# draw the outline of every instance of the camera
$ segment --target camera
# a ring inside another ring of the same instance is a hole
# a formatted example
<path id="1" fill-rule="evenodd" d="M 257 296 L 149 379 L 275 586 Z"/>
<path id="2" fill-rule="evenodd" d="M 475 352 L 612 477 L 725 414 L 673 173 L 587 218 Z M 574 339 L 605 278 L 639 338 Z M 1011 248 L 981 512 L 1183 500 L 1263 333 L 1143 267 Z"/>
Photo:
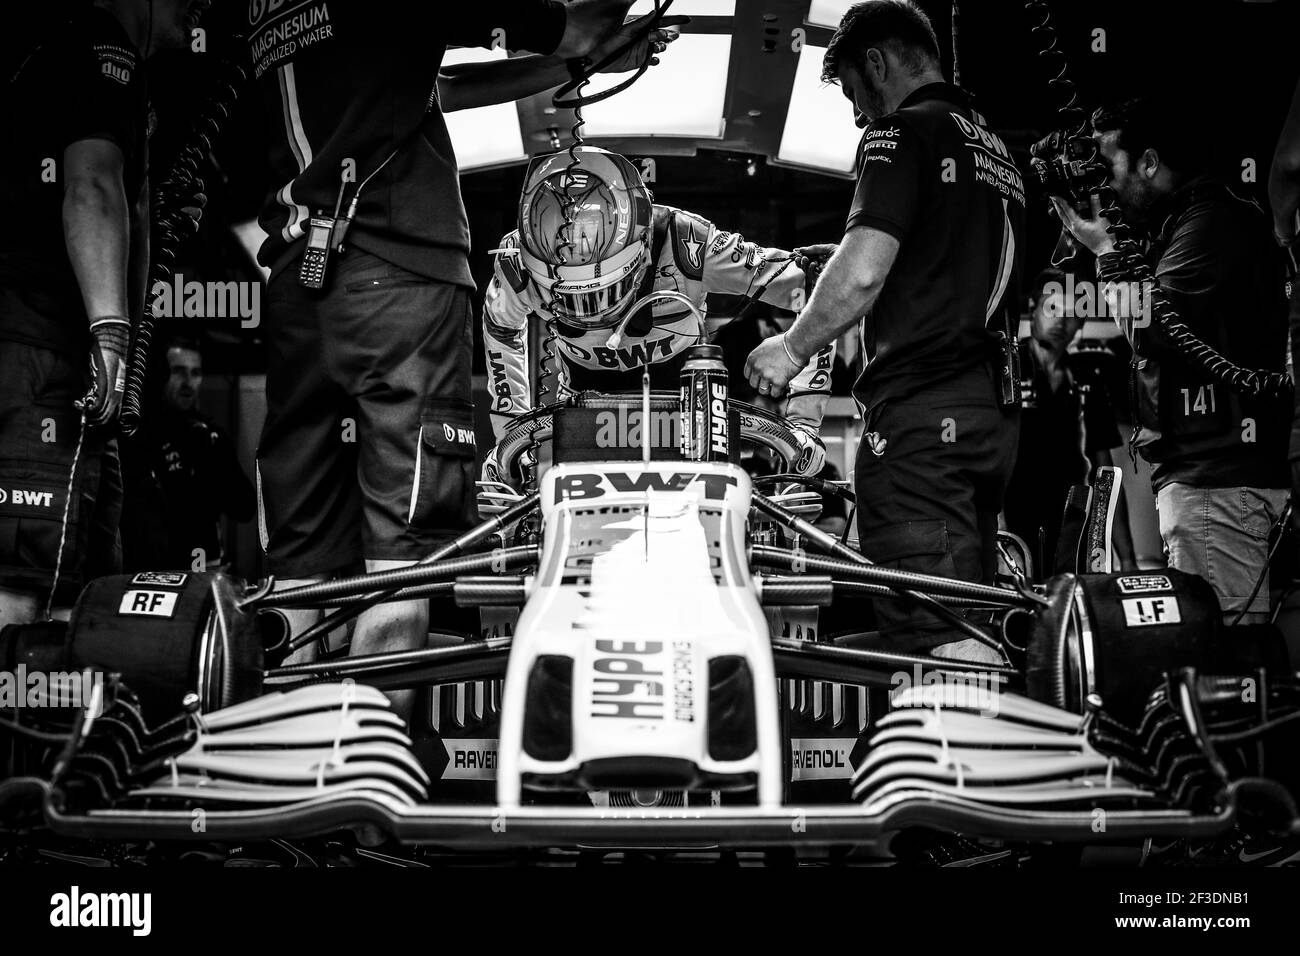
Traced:
<path id="1" fill-rule="evenodd" d="M 1058 197 L 1077 206 L 1089 204 L 1091 193 L 1104 184 L 1107 170 L 1099 155 L 1098 145 L 1092 137 L 1063 131 L 1054 131 L 1033 144 L 1030 149 L 1032 171 L 1050 196 Z"/>

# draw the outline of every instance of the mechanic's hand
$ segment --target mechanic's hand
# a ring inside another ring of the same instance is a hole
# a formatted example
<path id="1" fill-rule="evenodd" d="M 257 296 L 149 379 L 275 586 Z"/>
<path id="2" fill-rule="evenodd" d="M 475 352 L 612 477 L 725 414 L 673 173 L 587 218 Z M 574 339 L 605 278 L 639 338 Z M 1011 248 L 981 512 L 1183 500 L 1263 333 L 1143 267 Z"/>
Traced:
<path id="1" fill-rule="evenodd" d="M 1084 219 L 1070 203 L 1058 197 L 1051 197 L 1053 206 L 1064 227 L 1077 241 L 1096 255 L 1103 255 L 1114 251 L 1113 238 L 1107 233 L 1112 224 L 1100 214 L 1100 203 L 1097 197 L 1092 196 L 1093 218 Z"/>
<path id="2" fill-rule="evenodd" d="M 838 248 L 838 244 L 828 243 L 796 248 L 792 250 L 795 257 L 795 266 L 815 280 Z"/>
<path id="3" fill-rule="evenodd" d="M 625 45 L 632 43 L 621 56 L 603 69 L 601 73 L 621 73 L 639 69 L 648 58 L 651 66 L 660 63 L 657 54 L 664 52 L 679 36 L 679 31 L 671 28 L 690 23 L 690 18 L 684 15 L 665 17 L 657 28 L 633 43 L 633 38 L 655 14 L 648 14 L 627 23 L 610 38 L 595 49 L 588 56 L 594 63 L 598 63 Z"/>
<path id="4" fill-rule="evenodd" d="M 590 55 L 596 47 L 610 38 L 621 27 L 634 0 L 571 0 L 566 5 L 567 20 L 564 35 L 554 54 L 567 59 Z"/>
<path id="5" fill-rule="evenodd" d="M 784 394 L 789 382 L 799 374 L 807 364 L 806 360 L 796 363 L 791 359 L 798 359 L 787 351 L 785 333 L 764 340 L 749 354 L 744 367 L 744 376 L 759 394 L 775 399 Z"/>
<path id="6" fill-rule="evenodd" d="M 93 329 L 94 341 L 90 355 L 91 389 L 76 405 L 86 413 L 88 423 L 93 426 L 112 425 L 119 413 L 126 380 L 127 368 L 126 356 L 129 345 L 130 326 L 123 320 L 102 324 Z"/>
<path id="7" fill-rule="evenodd" d="M 824 466 L 826 459 L 826 449 L 819 435 L 812 430 L 811 426 L 800 424 L 794 426 L 794 434 L 802 450 L 800 457 L 791 465 L 794 473 L 805 476 L 815 476 L 820 473 Z"/>

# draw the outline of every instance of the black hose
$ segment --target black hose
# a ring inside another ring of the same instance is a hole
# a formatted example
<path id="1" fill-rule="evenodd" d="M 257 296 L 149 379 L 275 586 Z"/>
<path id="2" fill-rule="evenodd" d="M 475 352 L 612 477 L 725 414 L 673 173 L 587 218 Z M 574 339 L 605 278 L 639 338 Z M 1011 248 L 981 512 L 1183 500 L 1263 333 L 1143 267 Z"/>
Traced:
<path id="1" fill-rule="evenodd" d="M 133 436 L 141 424 L 151 345 L 155 323 L 149 292 L 158 282 L 167 283 L 172 277 L 180 245 L 197 231 L 198 223 L 183 211 L 205 187 L 199 173 L 200 165 L 209 154 L 248 77 L 246 64 L 240 60 L 225 63 L 215 90 L 202 107 L 187 139 L 166 178 L 154 190 L 152 205 L 156 236 L 144 310 L 133 332 L 119 425 L 124 435 Z"/>
<path id="2" fill-rule="evenodd" d="M 761 588 L 761 603 L 765 606 L 816 606 L 827 607 L 831 605 L 834 594 L 834 585 L 829 576 L 796 575 L 792 576 L 763 576 L 759 581 Z"/>
<path id="3" fill-rule="evenodd" d="M 417 563 L 417 565 L 428 565 L 451 557 L 462 552 L 514 523 L 533 511 L 537 506 L 540 493 L 534 492 L 502 512 L 472 528 Z M 369 593 L 357 598 L 348 606 L 328 615 L 310 627 L 291 642 L 290 646 L 294 651 L 313 640 L 320 639 L 341 625 L 359 616 L 371 607 L 392 599 L 397 593 L 395 589 Z M 262 596 L 254 603 L 260 604 L 266 597 Z"/>
<path id="4" fill-rule="evenodd" d="M 774 565 L 784 570 L 804 569 L 814 572 L 856 579 L 885 588 L 896 593 L 898 588 L 902 588 L 973 601 L 998 607 L 1025 607 L 1028 602 L 1017 592 L 991 586 L 971 583 L 943 577 L 809 555 L 763 545 L 755 545 L 751 550 L 752 559 L 757 563 Z"/>
<path id="5" fill-rule="evenodd" d="M 873 599 L 888 599 L 897 597 L 896 591 L 888 586 L 857 580 L 833 579 L 832 586 L 836 596 L 858 596 Z M 1005 602 L 993 603 L 970 598 L 961 598 L 943 594 L 936 594 L 934 598 L 942 604 L 975 609 L 1006 610 Z M 1021 611 L 1021 608 L 1013 608 L 1014 611 Z"/>
<path id="6" fill-rule="evenodd" d="M 370 593 L 433 583 L 465 574 L 497 569 L 503 570 L 523 564 L 535 563 L 539 555 L 539 548 L 523 546 L 505 549 L 487 554 L 479 554 L 321 582 L 267 595 L 259 604 L 259 608 L 311 606 L 322 602 L 365 595 Z"/>

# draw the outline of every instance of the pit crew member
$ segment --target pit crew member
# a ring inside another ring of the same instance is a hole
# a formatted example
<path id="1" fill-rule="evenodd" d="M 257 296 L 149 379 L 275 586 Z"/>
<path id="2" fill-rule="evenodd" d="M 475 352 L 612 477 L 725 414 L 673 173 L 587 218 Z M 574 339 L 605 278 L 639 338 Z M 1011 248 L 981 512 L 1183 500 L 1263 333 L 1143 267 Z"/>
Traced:
<path id="1" fill-rule="evenodd" d="M 761 247 L 686 210 L 653 203 L 638 169 L 623 156 L 587 145 L 574 150 L 579 164 L 571 170 L 568 150 L 535 159 L 525 178 L 518 228 L 504 237 L 484 303 L 485 346 L 493 404 L 491 418 L 498 440 L 512 418 L 532 408 L 528 370 L 527 322 L 531 315 L 547 319 L 557 336 L 552 400 L 586 389 L 640 388 L 643 366 L 652 366 L 652 386 L 675 388 L 685 348 L 703 341 L 706 333 L 682 303 L 665 299 L 631 314 L 633 304 L 653 291 L 677 292 L 704 311 L 707 292 L 748 296 L 794 312 L 803 306 L 811 279 L 797 266 L 793 253 Z M 830 386 L 834 342 L 811 353 L 792 380 L 781 412 L 793 424 L 802 452 L 793 466 L 799 473 L 815 475 L 825 463 L 825 450 L 818 433 Z M 561 266 L 555 236 L 563 228 L 572 243 Z M 503 480 L 492 452 L 483 467 L 485 479 Z M 571 234 L 563 224 L 566 200 L 577 207 Z"/>
<path id="2" fill-rule="evenodd" d="M 270 162 L 274 184 L 259 216 L 266 239 L 258 257 L 270 270 L 263 327 L 268 349 L 267 416 L 259 446 L 257 476 L 260 528 L 271 568 L 288 585 L 364 564 L 371 571 L 406 566 L 477 521 L 470 364 L 473 283 L 468 262 L 469 235 L 453 149 L 439 103 L 441 61 L 448 44 L 489 47 L 498 44 L 566 58 L 587 56 L 621 28 L 631 0 L 526 1 L 412 5 L 388 0 L 307 0 L 285 9 L 250 0 L 248 45 L 271 125 Z M 428 602 L 408 600 L 372 608 L 359 618 L 351 643 L 353 655 L 422 647 L 428 631 Z M 313 217 L 324 240 L 307 256 L 307 233 Z M 309 624 L 316 612 L 294 612 L 293 629 Z M 409 708 L 410 692 L 392 694 L 396 709 Z M 314 649 L 306 646 L 292 661 L 310 659 Z"/>
<path id="3" fill-rule="evenodd" d="M 858 448 L 855 477 L 861 549 L 868 558 L 888 566 L 991 583 L 996 571 L 996 526 L 1018 447 L 1018 407 L 1007 386 L 1006 346 L 1018 323 L 1018 287 L 1024 211 L 1023 181 L 1006 147 L 960 89 L 943 82 L 935 33 L 927 17 L 911 3 L 868 0 L 847 10 L 825 53 L 823 80 L 840 83 L 860 126 L 866 126 L 856 193 L 841 245 L 827 263 L 808 306 L 783 337 L 762 343 L 748 358 L 746 373 L 755 386 L 780 396 L 805 359 L 868 313 L 863 334 L 870 359 L 854 391 L 865 411 L 865 435 Z M 973 639 L 954 642 L 950 631 L 929 615 L 892 601 L 876 602 L 881 634 L 892 649 L 979 661 L 997 661 L 996 653 Z"/>
<path id="4" fill-rule="evenodd" d="M 3 125 L 13 132 L 0 158 L 0 201 L 14 227 L 0 230 L 0 455 L 0 625 L 28 622 L 47 612 L 63 618 L 87 578 L 117 571 L 121 561 L 119 526 L 122 491 L 117 445 L 112 433 L 124 389 L 131 317 L 142 314 L 149 259 L 149 195 L 147 179 L 147 139 L 152 126 L 144 59 L 162 49 L 182 49 L 209 3 L 203 0 L 102 0 L 74 7 L 42 9 L 18 27 L 37 25 L 30 35 L 12 26 L 5 42 L 20 38 L 17 62 L 5 62 Z"/>

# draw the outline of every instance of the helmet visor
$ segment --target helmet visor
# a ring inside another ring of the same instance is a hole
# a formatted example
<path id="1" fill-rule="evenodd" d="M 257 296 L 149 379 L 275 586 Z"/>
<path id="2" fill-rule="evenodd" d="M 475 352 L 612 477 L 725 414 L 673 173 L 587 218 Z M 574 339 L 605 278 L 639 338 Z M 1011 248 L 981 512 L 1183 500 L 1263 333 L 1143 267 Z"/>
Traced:
<path id="1" fill-rule="evenodd" d="M 636 293 L 645 272 L 644 264 L 602 288 L 584 289 L 580 286 L 591 284 L 579 282 L 555 282 L 548 291 L 542 290 L 547 307 L 558 317 L 575 326 L 586 329 L 602 328 L 615 325 Z"/>

